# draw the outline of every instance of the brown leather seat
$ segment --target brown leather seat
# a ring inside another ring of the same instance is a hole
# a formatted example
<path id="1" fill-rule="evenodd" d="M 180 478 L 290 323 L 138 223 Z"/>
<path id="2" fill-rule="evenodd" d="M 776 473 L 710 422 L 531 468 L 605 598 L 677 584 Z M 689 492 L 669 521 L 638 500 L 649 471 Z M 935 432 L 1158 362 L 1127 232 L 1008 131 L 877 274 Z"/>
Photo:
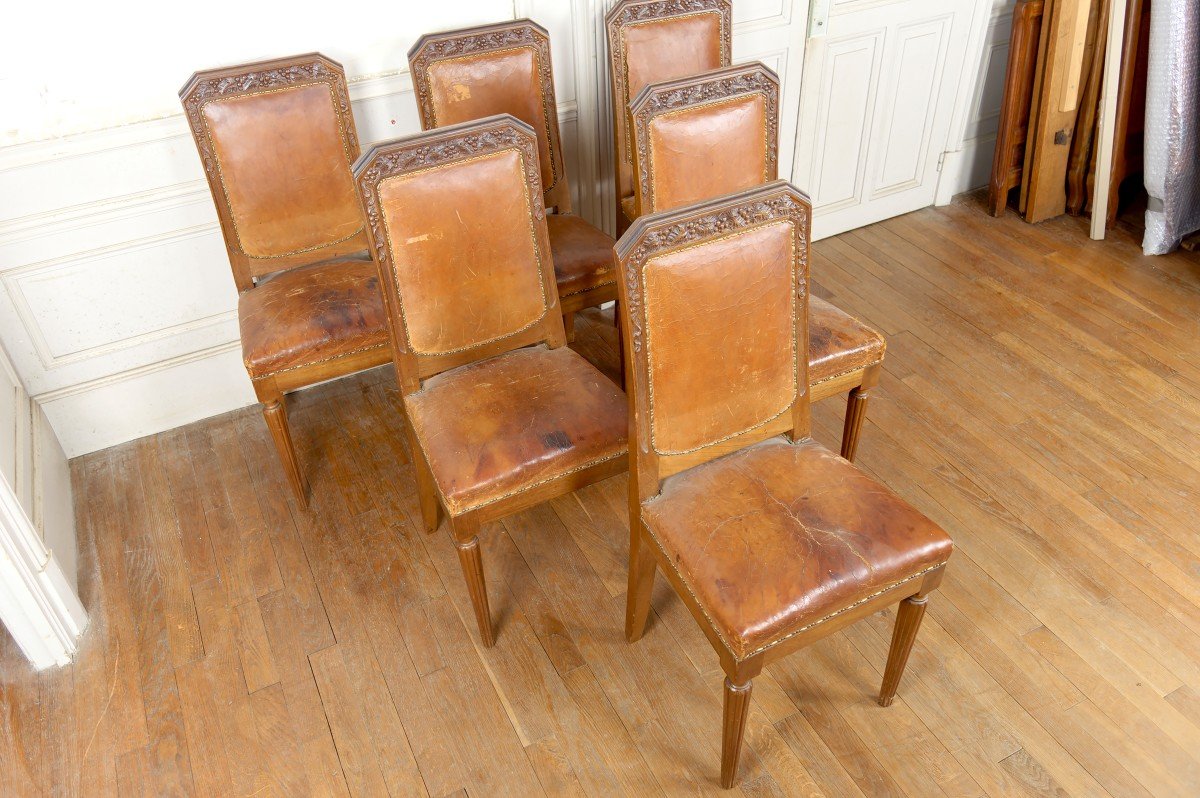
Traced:
<path id="1" fill-rule="evenodd" d="M 615 285 L 616 276 L 613 261 L 613 239 L 592 225 L 577 216 L 565 214 L 548 214 L 546 218 L 557 286 L 561 298 L 607 285 Z"/>
<path id="2" fill-rule="evenodd" d="M 826 301 L 811 295 L 809 299 L 809 383 L 814 385 L 844 374 L 869 367 L 882 362 L 886 347 L 885 339 L 876 331 L 859 320 Z"/>
<path id="3" fill-rule="evenodd" d="M 947 561 L 953 546 L 948 535 L 899 496 L 812 440 L 792 444 L 777 437 L 666 479 L 659 496 L 642 505 L 642 520 L 661 549 L 675 564 L 692 594 L 737 656 L 743 659 L 772 645 L 785 635 L 827 619 L 879 591 L 910 580 Z"/>
<path id="4" fill-rule="evenodd" d="M 362 211 L 354 190 L 350 167 L 360 151 L 344 71 L 339 64 L 316 53 L 197 72 L 182 89 L 180 97 L 213 197 L 239 297 L 239 315 L 245 364 L 286 475 L 302 507 L 307 507 L 308 484 L 289 430 L 285 397 L 287 392 L 384 364 L 392 359 L 374 265 L 364 259 L 368 244 Z"/>
<path id="5" fill-rule="evenodd" d="M 494 643 L 479 537 L 483 524 L 625 471 L 628 429 L 625 396 L 600 371 L 567 347 L 543 202 L 537 131 L 511 115 L 504 115 L 435 129 L 413 137 L 377 144 L 356 164 L 355 175 L 382 280 L 415 473 L 423 520 L 429 532 L 437 529 L 446 511 L 484 646 Z"/>
<path id="6" fill-rule="evenodd" d="M 627 417 L 625 395 L 609 380 L 571 349 L 534 347 L 430 377 L 419 392 L 405 398 L 409 419 L 424 451 L 441 496 L 452 515 L 467 512 L 573 471 L 626 454 Z"/>
<path id="7" fill-rule="evenodd" d="M 701 203 L 641 216 L 616 245 L 619 278 L 628 311 L 625 317 L 630 411 L 630 557 L 625 634 L 631 643 L 643 636 L 656 573 L 661 569 L 716 651 L 725 674 L 721 782 L 728 789 L 735 781 L 753 683 L 765 665 L 880 610 L 899 603 L 878 703 L 887 707 L 894 699 L 931 592 L 939 586 L 953 546 L 948 534 L 893 492 L 811 439 L 811 376 L 805 351 L 810 338 L 809 253 L 812 207 L 807 197 L 782 180 Z M 874 343 L 851 348 L 856 357 L 869 357 Z"/>
<path id="8" fill-rule="evenodd" d="M 252 378 L 292 368 L 322 363 L 370 349 L 388 347 L 387 319 L 375 265 L 371 260 L 353 259 L 311 265 L 281 272 L 239 296 L 238 311 L 245 365 Z"/>

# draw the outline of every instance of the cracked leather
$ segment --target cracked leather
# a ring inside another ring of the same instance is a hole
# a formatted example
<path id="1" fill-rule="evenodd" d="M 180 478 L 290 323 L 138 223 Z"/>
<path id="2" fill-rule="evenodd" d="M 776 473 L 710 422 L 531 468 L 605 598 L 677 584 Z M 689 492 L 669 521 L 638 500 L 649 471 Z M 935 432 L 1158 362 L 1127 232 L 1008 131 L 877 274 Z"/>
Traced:
<path id="1" fill-rule="evenodd" d="M 642 505 L 642 518 L 649 532 L 683 577 L 696 600 L 736 656 L 742 658 L 893 585 L 915 577 L 950 558 L 952 543 L 947 534 L 904 500 L 843 459 L 810 440 L 794 443 L 777 437 L 665 479 L 660 495 Z"/>
<path id="2" fill-rule="evenodd" d="M 515 351 L 430 377 L 419 392 L 405 396 L 406 411 L 448 510 L 457 515 L 587 466 L 625 454 L 627 430 L 626 396 L 604 375 L 571 349 L 540 346 Z"/>
<path id="3" fill-rule="evenodd" d="M 238 311 L 245 366 L 252 378 L 262 377 L 285 369 L 312 364 L 371 347 L 388 345 L 387 320 L 375 264 L 369 260 L 352 259 L 334 261 L 296 268 L 279 273 L 250 290 L 239 294 Z"/>

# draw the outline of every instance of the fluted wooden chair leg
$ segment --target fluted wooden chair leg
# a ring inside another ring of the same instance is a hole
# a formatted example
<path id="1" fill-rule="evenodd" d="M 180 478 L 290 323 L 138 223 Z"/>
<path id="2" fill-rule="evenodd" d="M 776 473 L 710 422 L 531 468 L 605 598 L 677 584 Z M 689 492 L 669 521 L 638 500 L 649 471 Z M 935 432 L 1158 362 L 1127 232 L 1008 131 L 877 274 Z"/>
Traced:
<path id="1" fill-rule="evenodd" d="M 727 789 L 732 788 L 736 780 L 741 748 L 749 709 L 752 690 L 752 681 L 748 680 L 745 684 L 736 685 L 726 676 L 724 683 L 721 786 Z"/>
<path id="2" fill-rule="evenodd" d="M 479 524 L 452 518 L 451 523 L 461 566 L 475 614 L 483 646 L 491 648 L 494 644 L 494 640 L 480 547 L 478 539 Z"/>
<path id="3" fill-rule="evenodd" d="M 919 594 L 903 600 L 899 605 L 893 635 L 878 702 L 881 706 L 888 707 L 893 701 L 926 609 L 927 596 Z"/>
<path id="4" fill-rule="evenodd" d="M 850 391 L 848 396 L 840 455 L 848 460 L 853 461 L 855 456 L 862 427 L 866 417 L 868 403 L 872 389 L 878 384 L 880 365 L 868 367 L 864 372 L 862 383 Z"/>
<path id="5" fill-rule="evenodd" d="M 274 441 L 279 457 L 291 486 L 301 507 L 308 509 L 308 484 L 299 463 L 290 431 L 283 396 L 278 395 L 263 402 L 263 415 Z"/>

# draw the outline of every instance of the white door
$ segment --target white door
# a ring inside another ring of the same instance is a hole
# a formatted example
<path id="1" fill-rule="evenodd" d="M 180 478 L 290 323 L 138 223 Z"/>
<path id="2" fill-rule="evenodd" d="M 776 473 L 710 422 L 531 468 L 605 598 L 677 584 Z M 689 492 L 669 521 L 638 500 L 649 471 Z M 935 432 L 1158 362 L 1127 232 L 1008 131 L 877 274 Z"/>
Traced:
<path id="1" fill-rule="evenodd" d="M 946 146 L 972 20 L 973 0 L 813 0 L 803 75 L 792 182 L 809 194 L 814 206 L 813 235 L 818 239 L 927 206 L 934 203 L 940 157 Z"/>

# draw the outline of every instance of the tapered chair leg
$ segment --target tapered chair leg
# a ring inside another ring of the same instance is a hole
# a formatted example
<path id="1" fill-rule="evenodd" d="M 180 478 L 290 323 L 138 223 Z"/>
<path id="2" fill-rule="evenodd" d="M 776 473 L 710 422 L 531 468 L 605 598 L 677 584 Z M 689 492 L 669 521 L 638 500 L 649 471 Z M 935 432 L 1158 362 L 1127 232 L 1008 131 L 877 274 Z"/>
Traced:
<path id="1" fill-rule="evenodd" d="M 849 392 L 847 403 L 840 456 L 853 462 L 856 453 L 861 429 L 865 420 L 871 389 L 878 383 L 879 364 L 867 369 L 864 374 L 862 383 Z"/>
<path id="2" fill-rule="evenodd" d="M 922 595 L 908 597 L 900 603 L 878 702 L 883 707 L 889 706 L 893 701 L 926 609 L 927 597 Z"/>
<path id="3" fill-rule="evenodd" d="M 452 520 L 460 562 L 476 618 L 483 645 L 490 648 L 494 645 L 494 640 L 480 548 L 477 534 L 478 526 L 474 524 L 467 525 L 466 529 L 456 520 Z"/>
<path id="4" fill-rule="evenodd" d="M 441 507 L 434 479 L 418 443 L 413 439 L 413 463 L 418 489 L 418 496 L 424 525 L 427 533 L 432 533 L 439 528 L 441 521 Z"/>
<path id="5" fill-rule="evenodd" d="M 563 314 L 564 332 L 565 330 L 566 339 L 568 343 L 573 343 L 575 339 L 575 312 L 568 312 Z"/>
<path id="6" fill-rule="evenodd" d="M 289 482 L 301 507 L 307 510 L 308 504 L 308 485 L 300 466 L 293 442 L 282 395 L 263 403 L 263 415 L 270 431 Z"/>
<path id="7" fill-rule="evenodd" d="M 734 685 L 727 676 L 724 682 L 724 695 L 721 782 L 722 787 L 728 789 L 734 786 L 736 778 L 746 721 L 748 714 L 752 689 L 752 680 L 742 685 Z"/>
<path id="8" fill-rule="evenodd" d="M 648 617 L 656 567 L 656 560 L 641 535 L 636 529 L 632 529 L 630 537 L 630 557 L 627 594 L 626 635 L 628 642 L 635 642 L 642 637 Z"/>

